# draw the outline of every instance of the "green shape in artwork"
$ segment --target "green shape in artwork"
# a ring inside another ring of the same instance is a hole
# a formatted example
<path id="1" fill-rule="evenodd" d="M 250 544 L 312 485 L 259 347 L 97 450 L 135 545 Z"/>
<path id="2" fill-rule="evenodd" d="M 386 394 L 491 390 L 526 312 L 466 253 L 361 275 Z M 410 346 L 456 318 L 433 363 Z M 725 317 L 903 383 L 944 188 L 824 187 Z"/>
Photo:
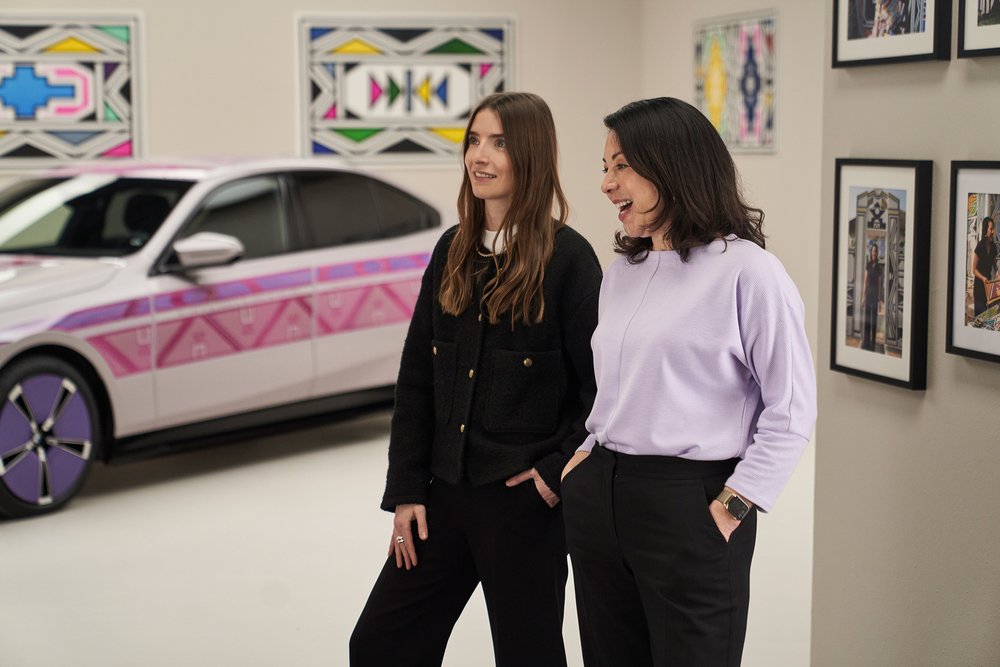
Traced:
<path id="1" fill-rule="evenodd" d="M 390 76 L 389 81 L 389 88 L 388 92 L 389 96 L 389 104 L 391 105 L 395 100 L 401 92 L 400 88 Z"/>
<path id="2" fill-rule="evenodd" d="M 129 43 L 130 37 L 130 28 L 127 26 L 99 26 L 99 29 L 120 40 L 126 43 Z"/>
<path id="3" fill-rule="evenodd" d="M 337 129 L 336 132 L 354 141 L 359 143 L 382 131 L 382 128 L 364 129 Z"/>
<path id="4" fill-rule="evenodd" d="M 433 49 L 428 53 L 441 54 L 482 54 L 482 51 L 462 40 L 456 38 Z"/>
<path id="5" fill-rule="evenodd" d="M 120 121 L 121 119 L 108 104 L 104 104 L 104 120 L 111 121 Z"/>

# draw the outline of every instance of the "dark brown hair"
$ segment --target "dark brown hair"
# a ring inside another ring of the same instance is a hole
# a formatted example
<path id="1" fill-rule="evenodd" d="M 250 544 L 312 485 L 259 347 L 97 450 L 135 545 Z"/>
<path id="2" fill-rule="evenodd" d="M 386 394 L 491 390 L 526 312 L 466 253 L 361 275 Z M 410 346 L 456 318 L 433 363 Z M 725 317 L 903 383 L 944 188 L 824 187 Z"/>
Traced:
<path id="1" fill-rule="evenodd" d="M 748 205 L 743 199 L 734 163 L 721 137 L 705 116 L 693 106 L 675 98 L 661 97 L 632 102 L 604 118 L 604 125 L 616 135 L 625 160 L 634 171 L 654 185 L 664 206 L 654 228 L 686 262 L 691 249 L 732 234 L 765 247 L 765 238 L 762 231 L 763 211 Z M 614 251 L 626 255 L 630 264 L 643 261 L 653 244 L 650 238 L 634 238 L 617 231 Z"/>
<path id="2" fill-rule="evenodd" d="M 512 171 L 514 196 L 499 231 L 506 242 L 502 260 L 498 259 L 497 275 L 484 286 L 482 303 L 491 323 L 497 324 L 501 315 L 511 312 L 511 324 L 542 321 L 545 305 L 541 289 L 546 267 L 553 251 L 555 231 L 566 223 L 569 209 L 558 178 L 555 125 L 549 107 L 539 96 L 521 91 L 492 94 L 483 99 L 471 113 L 463 142 L 463 158 L 469 147 L 469 132 L 478 112 L 488 108 L 495 112 L 500 120 Z M 438 299 L 445 313 L 458 316 L 471 304 L 476 273 L 477 253 L 485 226 L 485 204 L 473 194 L 469 173 L 465 169 L 458 199 L 459 229 L 450 247 Z M 558 204 L 558 218 L 553 220 L 554 204 Z"/>

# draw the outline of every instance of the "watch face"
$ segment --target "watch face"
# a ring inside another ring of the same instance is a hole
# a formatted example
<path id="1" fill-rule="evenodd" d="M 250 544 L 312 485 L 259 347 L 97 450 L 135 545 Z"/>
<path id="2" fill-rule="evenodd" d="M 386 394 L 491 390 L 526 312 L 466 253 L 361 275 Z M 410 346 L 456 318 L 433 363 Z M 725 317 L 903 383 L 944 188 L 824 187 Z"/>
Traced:
<path id="1" fill-rule="evenodd" d="M 735 496 L 730 497 L 726 504 L 726 508 L 732 516 L 738 520 L 742 520 L 749 511 L 749 507 L 740 497 L 733 495 Z"/>

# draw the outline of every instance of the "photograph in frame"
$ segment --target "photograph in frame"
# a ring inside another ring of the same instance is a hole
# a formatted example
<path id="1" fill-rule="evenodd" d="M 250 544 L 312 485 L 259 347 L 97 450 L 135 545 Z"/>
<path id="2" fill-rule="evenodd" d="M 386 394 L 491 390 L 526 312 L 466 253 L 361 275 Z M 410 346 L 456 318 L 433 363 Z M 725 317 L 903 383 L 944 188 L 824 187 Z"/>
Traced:
<path id="1" fill-rule="evenodd" d="M 1000 363 L 1000 236 L 997 231 L 1000 226 L 1000 162 L 957 162 L 952 162 L 949 243 L 949 267 L 947 352 Z"/>
<path id="2" fill-rule="evenodd" d="M 831 369 L 911 389 L 924 389 L 926 385 L 926 349 L 931 163 L 927 161 L 840 159 L 836 164 Z"/>
<path id="3" fill-rule="evenodd" d="M 834 0 L 834 31 L 832 64 L 835 68 L 933 59 L 950 60 L 951 0 Z"/>
<path id="4" fill-rule="evenodd" d="M 965 58 L 1000 55 L 1000 0 L 959 0 L 958 51 L 958 58 Z"/>

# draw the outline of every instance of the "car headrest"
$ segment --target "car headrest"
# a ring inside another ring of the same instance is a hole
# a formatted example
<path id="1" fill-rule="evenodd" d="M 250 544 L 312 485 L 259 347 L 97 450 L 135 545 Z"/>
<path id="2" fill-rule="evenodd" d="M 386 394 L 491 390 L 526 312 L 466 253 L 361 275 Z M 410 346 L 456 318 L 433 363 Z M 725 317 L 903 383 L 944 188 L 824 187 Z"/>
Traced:
<path id="1" fill-rule="evenodd" d="M 136 194 L 130 198 L 126 206 L 124 220 L 126 226 L 130 231 L 145 234 L 151 236 L 160 226 L 171 210 L 171 206 L 166 197 L 156 194 Z"/>

